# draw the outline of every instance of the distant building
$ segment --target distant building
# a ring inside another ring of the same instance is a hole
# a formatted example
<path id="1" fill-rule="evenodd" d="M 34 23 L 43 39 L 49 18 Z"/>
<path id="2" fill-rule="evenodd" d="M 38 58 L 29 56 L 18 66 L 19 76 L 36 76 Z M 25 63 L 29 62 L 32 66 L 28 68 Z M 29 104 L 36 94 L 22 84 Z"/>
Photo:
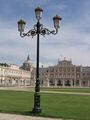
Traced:
<path id="1" fill-rule="evenodd" d="M 86 86 L 90 87 L 90 67 L 88 66 L 84 67 L 82 67 L 82 79 L 81 77 L 82 81 L 82 86 L 84 86 L 88 87 Z"/>
<path id="2" fill-rule="evenodd" d="M 71 60 L 65 60 L 65 59 L 61 61 L 58 61 L 57 65 L 46 67 L 48 68 L 41 67 L 39 72 L 40 76 L 41 86 L 56 86 L 60 87 L 58 86 L 69 87 L 67 86 L 72 87 L 89 87 L 90 85 L 90 67 L 85 67 L 73 65 Z M 35 77 L 36 73 L 35 68 L 34 69 L 32 72 L 32 77 L 35 82 Z"/>
<path id="3" fill-rule="evenodd" d="M 59 60 L 57 64 L 52 66 L 44 67 L 39 68 L 40 86 L 46 86 L 65 87 L 90 87 L 90 66 L 82 67 L 84 66 L 79 66 L 72 64 L 72 60 L 68 60 L 64 59 L 65 60 Z M 23 85 L 23 86 L 27 85 L 31 86 L 35 86 L 36 80 L 36 69 L 33 64 L 32 61 L 29 56 L 27 58 L 21 67 L 20 67 L 17 65 L 13 64 L 9 65 L 1 63 L 0 66 L 0 86 L 18 86 Z"/>
<path id="4" fill-rule="evenodd" d="M 8 86 L 23 85 L 31 85 L 31 74 L 33 67 L 32 61 L 28 58 L 30 57 L 28 56 L 26 61 L 24 62 L 22 67 L 19 68 L 19 66 L 14 64 L 12 64 L 8 66 L 0 66 L 0 86 Z"/>
<path id="5" fill-rule="evenodd" d="M 41 86 L 49 86 L 48 83 L 48 68 L 44 68 L 43 65 L 40 69 L 39 67 L 39 71 L 40 83 Z M 32 86 L 35 86 L 36 78 L 36 69 L 35 67 L 32 71 Z"/>
<path id="6" fill-rule="evenodd" d="M 27 71 L 32 71 L 33 67 L 33 64 L 29 56 L 29 54 L 27 58 L 21 67 L 19 68 Z"/>

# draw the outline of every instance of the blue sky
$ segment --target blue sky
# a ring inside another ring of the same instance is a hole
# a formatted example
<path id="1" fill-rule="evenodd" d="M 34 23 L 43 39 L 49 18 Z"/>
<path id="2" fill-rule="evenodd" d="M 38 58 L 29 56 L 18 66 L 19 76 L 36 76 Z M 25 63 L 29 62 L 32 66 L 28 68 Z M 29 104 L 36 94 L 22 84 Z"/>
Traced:
<path id="1" fill-rule="evenodd" d="M 62 60 L 65 56 L 67 60 L 72 59 L 73 64 L 86 66 L 90 66 L 90 0 L 0 0 L 0 62 L 14 63 L 15 64 L 21 65 L 26 58 L 29 53 L 30 57 L 34 64 L 36 63 L 36 37 L 33 38 L 31 37 L 20 38 L 19 33 L 17 27 L 17 21 L 21 18 L 23 18 L 26 22 L 26 27 L 25 31 L 29 31 L 28 30 L 33 28 L 34 24 L 36 24 L 36 22 L 34 10 L 37 6 L 39 6 L 43 8 L 43 12 L 41 22 L 44 26 L 52 30 L 54 29 L 53 24 L 52 17 L 57 14 L 61 16 L 62 17 L 62 21 L 60 27 L 60 29 L 57 35 L 51 35 L 43 37 L 44 36 L 40 36 L 40 65 L 43 65 L 42 64 L 46 66 L 54 64 L 57 64 L 58 59 Z"/>

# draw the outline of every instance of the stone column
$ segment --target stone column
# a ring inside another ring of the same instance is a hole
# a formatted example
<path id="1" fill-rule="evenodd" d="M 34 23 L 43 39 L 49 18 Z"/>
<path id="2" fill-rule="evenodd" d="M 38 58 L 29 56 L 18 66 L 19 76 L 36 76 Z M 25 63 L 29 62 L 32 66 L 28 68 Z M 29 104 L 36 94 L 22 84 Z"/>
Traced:
<path id="1" fill-rule="evenodd" d="M 20 79 L 18 79 L 18 86 L 20 86 Z"/>
<path id="2" fill-rule="evenodd" d="M 71 81 L 71 87 L 73 87 L 73 80 L 71 79 L 70 83 Z"/>
<path id="3" fill-rule="evenodd" d="M 55 86 L 57 86 L 57 79 L 55 79 Z"/>
<path id="4" fill-rule="evenodd" d="M 2 80 L 2 85 L 5 85 L 5 80 Z"/>
<path id="5" fill-rule="evenodd" d="M 47 77 L 47 85 L 49 88 L 49 79 Z"/>
<path id="6" fill-rule="evenodd" d="M 79 87 L 83 86 L 81 84 L 81 79 L 79 79 Z"/>

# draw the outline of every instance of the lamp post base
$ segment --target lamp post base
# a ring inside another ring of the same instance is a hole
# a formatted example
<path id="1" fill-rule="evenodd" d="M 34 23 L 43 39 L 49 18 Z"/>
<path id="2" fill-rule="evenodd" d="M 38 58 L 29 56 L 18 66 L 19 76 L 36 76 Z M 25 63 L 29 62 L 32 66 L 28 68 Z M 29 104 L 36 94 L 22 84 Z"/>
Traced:
<path id="1" fill-rule="evenodd" d="M 32 112 L 37 114 L 41 113 L 41 108 L 33 108 Z"/>
<path id="2" fill-rule="evenodd" d="M 37 91 L 34 95 L 34 107 L 32 111 L 34 113 L 41 113 L 40 102 L 40 93 L 38 92 Z"/>

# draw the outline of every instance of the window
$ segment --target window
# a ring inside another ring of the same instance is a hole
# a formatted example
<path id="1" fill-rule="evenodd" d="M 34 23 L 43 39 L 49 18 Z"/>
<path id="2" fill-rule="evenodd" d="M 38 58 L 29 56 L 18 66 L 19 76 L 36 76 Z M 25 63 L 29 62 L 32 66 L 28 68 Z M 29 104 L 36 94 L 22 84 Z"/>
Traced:
<path id="1" fill-rule="evenodd" d="M 85 73 L 83 73 L 83 76 L 85 76 Z"/>
<path id="2" fill-rule="evenodd" d="M 74 68 L 72 68 L 72 72 L 74 72 Z"/>
<path id="3" fill-rule="evenodd" d="M 55 72 L 58 72 L 58 68 L 57 69 L 56 67 Z"/>
<path id="4" fill-rule="evenodd" d="M 70 72 L 70 68 L 66 69 L 69 71 L 67 72 Z"/>
<path id="5" fill-rule="evenodd" d="M 62 70 L 62 68 L 59 68 L 60 73 Z"/>
<path id="6" fill-rule="evenodd" d="M 50 72 L 54 72 L 54 68 L 50 68 Z"/>

